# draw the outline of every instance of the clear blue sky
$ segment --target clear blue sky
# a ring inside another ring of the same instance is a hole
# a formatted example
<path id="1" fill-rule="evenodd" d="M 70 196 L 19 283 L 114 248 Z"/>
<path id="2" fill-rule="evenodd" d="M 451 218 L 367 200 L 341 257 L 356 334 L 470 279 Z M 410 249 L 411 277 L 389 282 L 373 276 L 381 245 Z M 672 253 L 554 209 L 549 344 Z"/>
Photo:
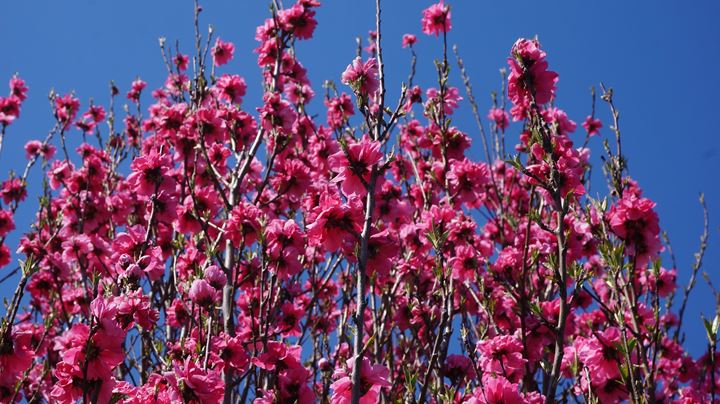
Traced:
<path id="1" fill-rule="evenodd" d="M 453 26 L 448 43 L 458 45 L 473 80 L 476 95 L 483 109 L 490 105 L 489 92 L 499 88 L 498 68 L 503 67 L 510 48 L 517 37 L 538 35 L 549 56 L 550 67 L 560 73 L 557 104 L 579 124 L 590 111 L 589 87 L 602 81 L 615 89 L 631 174 L 657 203 L 662 225 L 671 236 L 679 264 L 680 282 L 686 282 L 702 225 L 702 213 L 697 202 L 698 192 L 705 191 L 711 217 L 711 239 L 704 267 L 720 285 L 717 268 L 720 264 L 720 189 L 716 171 L 720 165 L 720 147 L 718 123 L 720 76 L 716 72 L 720 63 L 720 26 L 716 21 L 720 8 L 717 1 L 556 1 L 543 4 L 533 1 L 494 2 L 458 0 L 449 2 L 453 7 Z M 172 43 L 177 39 L 186 53 L 192 50 L 192 2 L 188 0 L 63 1 L 37 0 L 6 2 L 0 15 L 0 37 L 4 38 L 0 71 L 2 86 L 17 71 L 29 84 L 30 92 L 19 121 L 11 126 L 0 161 L 0 174 L 25 166 L 22 147 L 27 140 L 42 138 L 53 123 L 46 96 L 51 87 L 62 93 L 74 90 L 86 108 L 90 98 L 106 106 L 108 80 L 115 80 L 123 94 L 136 76 L 142 77 L 152 90 L 162 85 L 165 73 L 157 43 L 162 35 Z M 324 79 L 339 81 L 340 74 L 355 55 L 355 37 L 374 29 L 374 0 L 324 0 L 317 16 L 320 24 L 312 41 L 298 45 L 299 58 L 308 68 L 316 93 L 321 94 Z M 267 17 L 268 0 L 206 0 L 201 25 L 213 24 L 219 36 L 236 44 L 235 59 L 220 71 L 241 73 L 251 85 L 244 105 L 250 109 L 258 104 L 260 88 L 253 50 L 255 27 Z M 391 96 L 396 96 L 400 81 L 406 78 L 410 53 L 399 48 L 402 33 L 417 33 L 419 58 L 417 82 L 425 87 L 433 84 L 435 76 L 432 60 L 440 55 L 439 40 L 420 34 L 420 11 L 432 2 L 424 0 L 384 0 L 385 59 Z M 713 298 L 701 279 L 691 299 L 686 320 L 689 351 L 697 357 L 706 347 L 699 314 L 712 316 Z M 454 122 L 473 137 L 473 155 L 480 158 L 482 148 L 466 104 Z M 28 227 L 38 202 L 29 197 L 16 218 L 19 230 Z M 600 140 L 592 139 L 595 171 L 599 173 Z M 608 136 L 609 114 L 599 102 L 599 116 L 605 124 L 602 134 Z M 14 279 L 0 286 L 0 296 L 8 298 L 14 287 Z M 31 191 L 38 188 L 38 170 L 30 177 Z M 324 115 L 318 96 L 310 109 Z M 14 251 L 18 231 L 8 241 Z M 601 191 L 602 181 L 596 181 L 592 192 Z M 574 139 L 580 144 L 581 128 Z"/>

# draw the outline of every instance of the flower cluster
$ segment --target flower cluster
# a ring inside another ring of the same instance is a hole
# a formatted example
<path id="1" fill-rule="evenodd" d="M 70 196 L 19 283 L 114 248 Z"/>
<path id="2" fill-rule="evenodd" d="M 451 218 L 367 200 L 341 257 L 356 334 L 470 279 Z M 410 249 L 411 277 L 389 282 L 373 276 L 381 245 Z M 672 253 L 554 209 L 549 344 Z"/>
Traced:
<path id="1" fill-rule="evenodd" d="M 226 71 L 236 46 L 219 38 L 198 52 L 193 77 L 188 77 L 189 56 L 163 48 L 169 77 L 151 92 L 152 100 L 146 108 L 148 83 L 138 79 L 128 85 L 124 117 L 115 105 L 120 90 L 112 85 L 110 105 L 82 104 L 76 94 L 51 95 L 55 124 L 45 139 L 26 143 L 27 166 L 22 176 L 11 175 L 0 185 L 0 265 L 10 272 L 11 252 L 4 239 L 15 230 L 15 212 L 26 198 L 29 179 L 44 184 L 37 213 L 17 246 L 19 284 L 0 326 L 0 402 L 216 403 L 221 402 L 374 403 L 378 402 L 551 403 L 574 395 L 581 402 L 710 402 L 718 398 L 715 344 L 699 359 L 683 349 L 682 312 L 671 311 L 681 269 L 661 266 L 663 246 L 656 206 L 627 174 L 620 152 L 607 149 L 609 182 L 616 185 L 603 200 L 588 197 L 591 164 L 587 147 L 575 147 L 576 124 L 558 104 L 556 75 L 538 41 L 520 38 L 510 51 L 507 95 L 511 109 L 495 96 L 489 109 L 490 131 L 464 128 L 456 112 L 466 106 L 460 89 L 451 86 L 449 61 L 437 62 L 438 82 L 404 86 L 396 105 L 385 99 L 385 79 L 381 76 L 382 47 L 371 44 L 368 59 L 356 58 L 338 78 L 344 87 L 328 82 L 320 103 L 294 43 L 314 37 L 317 0 L 298 0 L 293 4 L 277 3 L 256 31 L 258 65 L 262 70 L 262 97 L 256 111 L 243 108 L 248 86 L 244 78 Z M 440 1 L 423 11 L 419 31 L 447 39 L 451 26 L 450 6 Z M 28 87 L 15 75 L 8 98 L 0 98 L 1 135 L 17 119 Z M 587 146 L 603 125 L 594 110 L 584 122 Z M 514 156 L 505 153 L 505 132 L 520 133 Z M 473 158 L 470 145 L 481 139 L 489 161 Z M 406 33 L 401 47 L 414 47 L 417 37 Z M 707 324 L 709 338 L 717 338 L 717 325 Z M 467 95 L 482 126 L 473 96 Z"/>

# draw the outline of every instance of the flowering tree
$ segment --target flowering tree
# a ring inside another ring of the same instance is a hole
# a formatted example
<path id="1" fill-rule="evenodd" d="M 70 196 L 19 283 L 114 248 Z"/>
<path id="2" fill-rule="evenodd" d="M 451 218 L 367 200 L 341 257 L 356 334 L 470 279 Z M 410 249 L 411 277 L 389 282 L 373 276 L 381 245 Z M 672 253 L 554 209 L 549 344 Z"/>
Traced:
<path id="1" fill-rule="evenodd" d="M 675 262 L 669 270 L 659 259 L 665 245 L 654 206 L 627 172 L 612 89 L 600 88 L 613 120 L 602 149 L 609 192 L 602 200 L 589 197 L 589 139 L 604 127 L 593 109 L 582 125 L 585 133 L 582 148 L 575 145 L 576 124 L 556 104 L 557 80 L 537 39 L 520 39 L 511 47 L 501 91 L 488 112 L 488 132 L 457 48 L 451 63 L 447 44 L 452 25 L 450 6 L 440 1 L 422 12 L 422 32 L 443 42 L 443 54 L 437 62 L 437 81 L 423 89 L 414 83 L 416 35 L 406 34 L 401 44 L 412 53 L 411 72 L 396 101 L 386 98 L 379 0 L 376 27 L 368 47 L 341 74 L 342 87 L 329 82 L 324 88 L 322 117 L 313 116 L 315 94 L 293 43 L 313 37 L 317 0 L 301 0 L 286 9 L 273 1 L 268 19 L 257 28 L 257 63 L 262 71 L 263 102 L 256 114 L 242 109 L 246 80 L 219 70 L 235 56 L 233 44 L 200 32 L 196 5 L 196 48 L 193 57 L 160 45 L 169 76 L 163 87 L 152 92 L 154 103 L 145 110 L 139 105 L 146 82 L 132 82 L 122 123 L 115 107 L 121 94 L 113 84 L 107 107 L 90 103 L 83 114 L 76 96 L 50 93 L 55 123 L 44 140 L 30 141 L 25 146 L 27 164 L 21 175 L 11 174 L 0 189 L 0 265 L 7 268 L 12 258 L 4 237 L 15 228 L 13 215 L 25 198 L 32 167 L 41 165 L 42 193 L 34 223 L 18 245 L 20 279 L 0 328 L 0 399 L 4 402 L 218 402 L 297 403 L 452 402 L 474 403 L 557 402 L 715 402 L 717 389 L 716 346 L 719 318 L 706 322 L 708 352 L 696 360 L 683 351 L 683 314 L 707 245 L 707 219 L 689 284 L 677 294 Z M 17 75 L 10 80 L 11 95 L 0 99 L 0 141 L 19 113 L 29 89 Z M 451 123 L 462 92 L 448 83 L 455 63 L 478 126 L 470 135 Z M 483 163 L 465 155 L 472 139 L 481 139 L 485 157 Z M 521 133 L 514 151 L 507 151 L 505 139 L 512 124 Z M 85 142 L 73 152 L 66 147 L 66 137 L 79 130 Z"/>

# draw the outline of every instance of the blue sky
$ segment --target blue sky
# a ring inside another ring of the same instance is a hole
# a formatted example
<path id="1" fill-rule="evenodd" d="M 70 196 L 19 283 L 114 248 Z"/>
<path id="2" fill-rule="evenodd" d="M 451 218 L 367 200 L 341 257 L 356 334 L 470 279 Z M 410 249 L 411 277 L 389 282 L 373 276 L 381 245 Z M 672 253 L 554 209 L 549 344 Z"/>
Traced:
<path id="1" fill-rule="evenodd" d="M 631 175 L 641 183 L 646 195 L 656 201 L 662 227 L 669 232 L 679 264 L 680 284 L 686 282 L 702 225 L 702 212 L 697 202 L 698 192 L 705 192 L 711 216 L 711 238 L 704 266 L 718 285 L 720 192 L 715 172 L 720 164 L 717 116 L 720 106 L 720 75 L 715 73 L 720 62 L 720 27 L 715 20 L 720 13 L 720 3 L 711 1 L 557 1 L 545 3 L 518 0 L 511 3 L 458 0 L 447 2 L 453 6 L 453 26 L 448 43 L 458 45 L 473 81 L 476 96 L 483 110 L 490 106 L 490 91 L 499 89 L 499 68 L 504 67 L 510 47 L 518 37 L 539 35 L 552 69 L 560 73 L 557 104 L 579 124 L 590 111 L 589 87 L 601 81 L 614 88 Z M 107 105 L 109 80 L 114 80 L 124 93 L 137 75 L 155 89 L 163 84 L 165 73 L 158 46 L 158 37 L 166 37 L 170 43 L 179 40 L 182 51 L 191 52 L 192 8 L 191 0 L 115 1 L 83 0 L 68 2 L 38 0 L 5 2 L 0 19 L 0 37 L 4 38 L 0 82 L 5 82 L 17 71 L 28 83 L 31 95 L 23 107 L 21 119 L 9 128 L 0 162 L 0 173 L 24 167 L 22 147 L 27 140 L 43 138 L 53 123 L 46 96 L 51 87 L 60 93 L 75 91 L 86 109 L 89 99 Z M 297 49 L 318 95 L 325 78 L 339 82 L 340 74 L 355 55 L 355 36 L 365 37 L 374 26 L 374 1 L 325 0 L 317 15 L 320 24 L 312 41 L 300 43 Z M 236 44 L 235 59 L 219 71 L 243 74 L 250 86 L 244 106 L 251 109 L 259 103 L 259 73 L 253 53 L 255 27 L 266 18 L 269 1 L 207 0 L 200 25 L 212 24 L 219 36 Z M 420 33 L 420 13 L 431 1 L 385 0 L 383 29 L 387 80 L 390 98 L 397 95 L 401 80 L 407 77 L 409 53 L 399 47 L 403 33 L 418 34 L 418 85 L 433 86 L 435 77 L 432 60 L 440 56 L 440 41 Z M 712 317 L 714 299 L 701 279 L 690 301 L 685 323 L 688 333 L 687 348 L 696 356 L 706 348 L 699 313 Z M 482 155 L 479 138 L 466 103 L 453 121 L 473 138 L 472 155 L 478 158 Z M 28 227 L 38 202 L 30 197 L 21 208 L 16 219 L 19 230 Z M 597 114 L 604 122 L 603 136 L 609 135 L 609 113 L 600 101 Z M 596 174 L 599 170 L 600 139 L 591 140 Z M 9 297 L 14 287 L 14 279 L 0 286 L 0 296 Z M 37 169 L 30 177 L 31 197 L 40 181 Z M 596 175 L 592 193 L 603 191 L 601 178 Z M 311 109 L 324 114 L 318 96 Z M 13 251 L 17 242 L 17 232 L 8 240 Z M 574 140 L 580 144 L 582 133 L 579 129 Z M 455 68 L 454 85 L 460 85 Z"/>

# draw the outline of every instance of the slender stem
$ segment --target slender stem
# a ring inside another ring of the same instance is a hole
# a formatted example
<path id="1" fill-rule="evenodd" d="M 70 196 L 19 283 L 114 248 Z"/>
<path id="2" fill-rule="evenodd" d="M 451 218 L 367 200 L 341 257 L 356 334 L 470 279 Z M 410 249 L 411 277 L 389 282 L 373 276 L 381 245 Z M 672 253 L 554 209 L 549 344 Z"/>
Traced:
<path id="1" fill-rule="evenodd" d="M 699 199 L 703 209 L 703 220 L 704 218 L 703 232 L 700 238 L 700 244 L 699 249 L 695 256 L 695 261 L 692 268 L 692 273 L 689 281 L 684 291 L 683 299 L 678 316 L 678 324 L 673 339 L 677 342 L 679 341 L 685 310 L 690 293 L 694 287 L 696 282 L 696 277 L 698 272 L 702 266 L 703 259 L 707 248 L 709 232 L 709 222 L 708 211 L 703 194 L 701 194 Z"/>
<path id="2" fill-rule="evenodd" d="M 560 196 L 560 192 L 558 189 L 555 200 L 558 207 L 558 220 L 556 233 L 557 241 L 558 263 L 558 288 L 560 299 L 560 304 L 554 350 L 554 357 L 551 371 L 545 393 L 546 397 L 546 403 L 554 403 L 556 390 L 560 375 L 560 368 L 564 352 L 564 337 L 568 312 L 568 304 L 566 283 L 567 279 L 566 256 L 566 241 L 564 220 L 566 212 L 566 207 L 563 200 Z"/>
<path id="3" fill-rule="evenodd" d="M 356 327 L 353 356 L 354 362 L 351 378 L 353 386 L 351 404 L 359 404 L 362 393 L 361 373 L 363 354 L 363 342 L 364 314 L 366 307 L 365 291 L 366 269 L 368 257 L 368 246 L 372 228 L 372 216 L 375 204 L 375 187 L 379 173 L 375 164 L 371 169 L 371 177 L 367 187 L 367 191 L 364 222 L 361 235 L 359 255 L 356 277 L 356 311 L 354 320 Z M 374 127 L 373 136 L 377 142 L 381 137 L 383 129 L 384 99 L 385 94 L 384 71 L 381 42 L 381 11 L 380 0 L 376 0 L 376 44 L 379 73 L 378 113 Z"/>

